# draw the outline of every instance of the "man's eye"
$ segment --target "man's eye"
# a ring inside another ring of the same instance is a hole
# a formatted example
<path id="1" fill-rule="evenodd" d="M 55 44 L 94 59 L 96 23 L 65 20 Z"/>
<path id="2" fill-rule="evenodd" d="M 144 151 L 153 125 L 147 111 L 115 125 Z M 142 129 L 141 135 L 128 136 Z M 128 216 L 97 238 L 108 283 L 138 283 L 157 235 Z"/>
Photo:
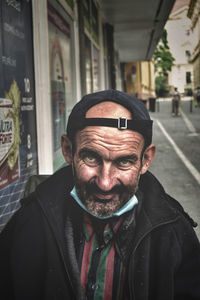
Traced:
<path id="1" fill-rule="evenodd" d="M 84 162 L 89 165 L 93 165 L 91 166 L 96 165 L 98 164 L 98 159 L 95 157 L 91 155 L 88 155 L 84 157 Z"/>
<path id="2" fill-rule="evenodd" d="M 129 160 L 122 160 L 118 163 L 122 165 L 127 165 L 131 163 Z"/>
<path id="3" fill-rule="evenodd" d="M 118 167 L 121 168 L 128 168 L 132 166 L 133 165 L 133 161 L 126 159 L 122 159 L 124 160 L 119 160 L 117 163 Z"/>
<path id="4" fill-rule="evenodd" d="M 95 161 L 96 159 L 96 158 L 92 156 L 88 156 L 85 158 L 89 161 Z"/>

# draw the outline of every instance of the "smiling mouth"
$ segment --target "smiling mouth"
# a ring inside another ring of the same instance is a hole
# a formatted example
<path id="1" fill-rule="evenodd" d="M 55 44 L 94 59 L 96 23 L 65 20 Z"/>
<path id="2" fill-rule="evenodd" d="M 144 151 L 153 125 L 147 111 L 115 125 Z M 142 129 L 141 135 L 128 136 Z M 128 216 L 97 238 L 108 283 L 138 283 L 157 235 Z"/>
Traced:
<path id="1" fill-rule="evenodd" d="M 115 195 L 113 194 L 108 194 L 94 193 L 93 196 L 95 201 L 98 202 L 103 203 L 107 203 L 112 201 Z"/>
<path id="2" fill-rule="evenodd" d="M 104 203 L 104 204 L 108 203 L 113 199 L 111 198 L 101 198 L 94 196 L 94 198 L 95 202 Z"/>

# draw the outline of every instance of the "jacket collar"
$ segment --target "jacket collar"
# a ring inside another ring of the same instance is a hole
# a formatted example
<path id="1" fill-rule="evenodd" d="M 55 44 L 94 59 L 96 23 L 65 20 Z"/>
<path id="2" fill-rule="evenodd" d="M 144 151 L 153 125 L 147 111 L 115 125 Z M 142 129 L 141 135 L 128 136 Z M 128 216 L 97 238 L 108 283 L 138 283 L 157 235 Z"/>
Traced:
<path id="1" fill-rule="evenodd" d="M 66 281 L 70 281 L 74 294 L 76 294 L 76 288 L 74 284 L 74 281 L 71 275 L 68 267 L 69 265 L 69 258 L 66 252 L 65 230 L 65 226 L 67 218 L 68 206 L 67 196 L 69 193 L 73 185 L 73 178 L 71 168 L 67 167 L 61 169 L 51 176 L 37 187 L 35 192 L 37 201 L 38 202 L 49 225 L 50 230 L 54 237 L 62 260 L 64 265 L 65 273 L 66 277 Z M 82 297 L 79 298 L 82 299 Z"/>
<path id="2" fill-rule="evenodd" d="M 166 221 L 174 217 L 175 210 L 170 207 L 167 201 L 167 196 L 162 186 L 159 182 L 150 172 L 146 172 L 145 174 L 141 176 L 139 184 L 139 189 L 136 194 L 138 199 L 140 203 L 139 206 L 147 213 L 150 224 L 154 225 L 161 222 L 161 223 Z M 63 213 L 63 208 L 62 206 L 66 199 L 69 198 L 70 191 L 73 189 L 74 183 L 72 171 L 71 166 L 68 166 L 61 169 L 51 176 L 46 180 L 39 185 L 36 189 L 36 193 L 38 197 L 39 201 L 41 205 L 45 211 L 51 208 L 57 212 L 59 211 L 59 208 Z"/>
<path id="3" fill-rule="evenodd" d="M 179 216 L 177 209 L 170 205 L 169 206 L 168 196 L 165 192 L 162 186 L 156 178 L 149 172 L 148 172 L 140 177 L 139 188 L 136 195 L 139 201 L 139 203 L 135 211 L 131 215 L 127 216 L 126 220 L 124 223 L 118 236 L 118 245 L 121 256 L 124 261 L 127 262 L 129 257 L 130 253 L 134 252 L 137 247 L 143 238 L 149 233 L 156 228 L 165 224 L 171 223 L 176 221 Z"/>
<path id="4" fill-rule="evenodd" d="M 136 194 L 139 201 L 137 208 L 127 214 L 127 216 L 122 226 L 120 227 L 117 242 L 119 250 L 123 258 L 127 257 L 127 249 L 133 250 L 145 235 L 155 228 L 164 224 L 176 221 L 178 215 L 176 209 L 169 205 L 167 200 L 168 196 L 159 182 L 149 171 L 140 177 L 138 193 Z M 67 212 L 72 211 L 69 207 L 74 206 L 74 202 L 69 194 L 74 185 L 72 171 L 70 165 L 60 170 L 50 177 L 37 188 L 36 191 L 38 200 L 48 220 L 55 235 L 58 239 L 60 244 L 64 247 L 64 229 Z M 80 215 L 76 214 L 75 219 L 80 223 Z M 134 241 L 127 237 L 134 236 Z"/>
<path id="5" fill-rule="evenodd" d="M 53 227 L 56 226 L 59 231 L 63 231 L 64 225 L 66 218 L 67 208 L 68 204 L 66 200 L 73 185 L 73 177 L 72 172 L 70 167 L 64 167 L 51 176 L 46 180 L 39 185 L 36 189 L 36 193 L 37 199 L 42 209 L 48 220 L 52 223 Z"/>

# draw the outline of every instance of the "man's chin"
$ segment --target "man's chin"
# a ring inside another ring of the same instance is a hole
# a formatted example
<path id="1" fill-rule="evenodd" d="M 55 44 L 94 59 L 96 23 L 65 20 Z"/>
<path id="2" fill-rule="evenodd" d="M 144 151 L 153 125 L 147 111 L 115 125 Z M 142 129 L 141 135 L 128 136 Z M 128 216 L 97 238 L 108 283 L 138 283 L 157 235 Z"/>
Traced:
<path id="1" fill-rule="evenodd" d="M 103 199 L 95 198 L 95 200 L 91 201 L 92 202 L 86 204 L 86 206 L 89 212 L 93 215 L 99 217 L 110 217 L 120 208 L 118 207 L 113 207 L 112 202 L 113 199 Z"/>
<path id="2" fill-rule="evenodd" d="M 103 210 L 101 209 L 91 209 L 93 210 L 88 209 L 88 212 L 92 215 L 98 218 L 99 217 L 101 218 L 106 217 L 108 218 L 113 216 L 112 215 L 115 213 L 113 212 L 107 212 L 104 208 Z"/>

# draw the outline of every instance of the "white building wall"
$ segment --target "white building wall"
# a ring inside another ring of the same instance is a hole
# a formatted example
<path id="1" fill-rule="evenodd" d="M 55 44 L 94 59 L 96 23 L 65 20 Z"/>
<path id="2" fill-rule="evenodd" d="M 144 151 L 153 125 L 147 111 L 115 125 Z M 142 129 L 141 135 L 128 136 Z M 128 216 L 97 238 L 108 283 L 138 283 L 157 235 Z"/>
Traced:
<path id="1" fill-rule="evenodd" d="M 200 0 L 199 0 L 195 2 L 195 6 L 193 8 L 193 2 L 190 3 L 190 8 L 188 12 L 191 19 L 191 28 L 192 40 L 192 44 L 191 61 L 193 65 L 193 72 L 194 78 L 193 85 L 194 91 L 200 84 L 200 55 L 199 57 L 200 51 Z"/>
<path id="2" fill-rule="evenodd" d="M 191 76 L 192 78 L 193 70 L 192 65 L 188 63 L 188 58 L 187 54 L 191 53 L 192 49 L 192 40 L 190 32 L 191 20 L 187 16 L 188 6 L 184 6 L 171 14 L 169 19 L 165 27 L 168 33 L 168 41 L 171 53 L 175 59 L 174 64 L 171 71 L 169 75 L 169 85 L 172 87 L 177 87 L 180 92 L 183 93 L 185 88 L 191 87 L 186 82 L 186 72 L 191 72 Z"/>

